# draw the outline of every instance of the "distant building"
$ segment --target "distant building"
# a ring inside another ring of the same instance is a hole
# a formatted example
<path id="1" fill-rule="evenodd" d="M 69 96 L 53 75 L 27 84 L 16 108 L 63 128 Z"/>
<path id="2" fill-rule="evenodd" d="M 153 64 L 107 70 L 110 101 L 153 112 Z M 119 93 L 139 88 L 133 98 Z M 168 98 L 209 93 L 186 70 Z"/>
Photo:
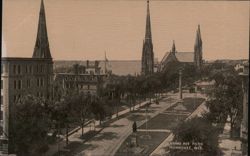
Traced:
<path id="1" fill-rule="evenodd" d="M 3 133 L 1 139 L 5 142 L 3 146 L 3 153 L 12 153 L 14 152 L 12 147 L 8 146 L 8 142 L 13 144 L 13 140 L 12 131 L 14 131 L 12 126 L 14 121 L 13 119 L 14 115 L 13 111 L 15 108 L 15 103 L 21 98 L 29 94 L 39 97 L 49 99 L 51 94 L 52 88 L 51 89 L 53 78 L 53 60 L 51 56 L 47 32 L 46 23 L 44 4 L 42 0 L 40 10 L 38 28 L 36 41 L 34 50 L 32 58 L 24 58 L 16 57 L 12 58 L 10 57 L 6 57 L 2 58 L 1 83 L 1 97 L 3 108 Z"/>
<path id="2" fill-rule="evenodd" d="M 247 61 L 242 61 L 242 63 L 239 63 L 234 66 L 234 69 L 239 72 L 243 72 L 245 65 L 245 64 L 249 64 L 249 62 Z"/>
<path id="3" fill-rule="evenodd" d="M 142 60 L 141 62 L 142 64 L 141 69 L 141 73 L 142 75 L 146 75 L 154 73 L 154 58 L 153 45 L 152 41 L 151 26 L 150 17 L 149 4 L 149 0 L 147 0 L 147 10 L 146 25 L 146 29 L 145 38 L 143 42 L 142 56 Z"/>
<path id="4" fill-rule="evenodd" d="M 70 89 L 79 89 L 77 90 L 87 94 L 88 93 L 94 95 L 96 95 L 97 94 L 99 89 L 103 86 L 108 77 L 108 74 L 101 74 L 100 71 L 99 62 L 97 61 L 92 62 L 88 61 L 87 60 L 87 64 L 86 68 L 85 66 L 74 65 L 73 70 L 74 68 L 73 72 L 67 73 L 56 73 L 55 76 L 55 81 L 59 83 L 65 90 Z"/>
<path id="5" fill-rule="evenodd" d="M 196 85 L 198 90 L 199 90 L 203 93 L 207 93 L 213 89 L 215 85 L 215 80 L 211 80 L 213 81 L 199 81 L 195 82 L 195 86 Z"/>
<path id="6" fill-rule="evenodd" d="M 178 52 L 176 49 L 175 42 L 173 41 L 172 49 L 168 52 L 165 54 L 158 67 L 158 71 L 165 71 L 172 62 L 176 62 L 184 64 L 193 64 L 197 70 L 198 71 L 200 71 L 202 67 L 203 63 L 202 56 L 202 42 L 200 30 L 200 26 L 198 25 L 194 49 L 194 52 Z"/>

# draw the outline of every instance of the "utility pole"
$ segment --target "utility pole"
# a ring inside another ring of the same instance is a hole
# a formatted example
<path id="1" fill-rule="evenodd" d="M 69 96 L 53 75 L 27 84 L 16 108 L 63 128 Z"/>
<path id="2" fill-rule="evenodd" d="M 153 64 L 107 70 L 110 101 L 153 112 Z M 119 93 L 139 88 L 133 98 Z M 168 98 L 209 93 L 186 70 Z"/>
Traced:
<path id="1" fill-rule="evenodd" d="M 179 99 L 182 100 L 182 71 L 180 68 L 179 73 Z"/>

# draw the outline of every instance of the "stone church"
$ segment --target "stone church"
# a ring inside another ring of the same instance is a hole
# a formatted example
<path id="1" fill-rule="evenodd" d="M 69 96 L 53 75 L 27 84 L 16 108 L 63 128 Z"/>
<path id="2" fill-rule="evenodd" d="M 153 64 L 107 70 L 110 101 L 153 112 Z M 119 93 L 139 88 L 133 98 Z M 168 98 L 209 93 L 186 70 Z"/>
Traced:
<path id="1" fill-rule="evenodd" d="M 198 28 L 196 34 L 196 38 L 194 48 L 194 52 L 180 52 L 176 50 L 175 42 L 173 42 L 173 45 L 171 50 L 165 54 L 163 58 L 159 64 L 157 64 L 157 69 L 159 72 L 166 71 L 166 70 L 172 63 L 193 64 L 198 72 L 199 71 L 201 70 L 203 61 L 202 56 L 202 42 L 200 29 L 200 25 L 198 25 Z M 150 16 L 149 5 L 149 0 L 147 0 L 147 6 L 146 27 L 145 38 L 143 41 L 142 55 L 141 68 L 141 75 L 149 75 L 153 73 L 154 73 L 154 66 L 155 68 L 154 59 L 154 55 L 152 39 L 151 26 Z"/>
<path id="2" fill-rule="evenodd" d="M 202 56 L 202 42 L 200 30 L 200 25 L 198 25 L 198 29 L 197 30 L 195 43 L 194 48 L 194 52 L 178 52 L 176 49 L 175 42 L 173 41 L 172 49 L 168 52 L 166 52 L 158 67 L 158 71 L 166 71 L 166 70 L 169 66 L 171 63 L 176 62 L 184 64 L 193 64 L 195 67 L 197 71 L 199 71 L 201 70 L 203 61 Z"/>

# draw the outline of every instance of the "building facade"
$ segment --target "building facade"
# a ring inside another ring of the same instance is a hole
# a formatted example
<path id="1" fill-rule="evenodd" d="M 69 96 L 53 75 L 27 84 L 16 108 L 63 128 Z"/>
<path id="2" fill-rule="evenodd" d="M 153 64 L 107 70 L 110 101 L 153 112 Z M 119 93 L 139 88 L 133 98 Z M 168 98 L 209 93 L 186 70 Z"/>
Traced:
<path id="1" fill-rule="evenodd" d="M 203 62 L 202 53 L 202 42 L 200 30 L 200 25 L 198 25 L 198 28 L 196 33 L 196 37 L 194 49 L 194 52 L 178 52 L 176 49 L 175 42 L 173 42 L 173 44 L 172 48 L 168 53 L 167 51 L 159 64 L 158 69 L 158 71 L 166 71 L 166 70 L 170 64 L 174 62 L 178 62 L 184 64 L 193 64 L 198 72 L 199 71 L 200 71 L 202 67 Z"/>
<path id="2" fill-rule="evenodd" d="M 243 97 L 243 118 L 241 124 L 241 131 L 242 149 L 242 154 L 243 156 L 247 156 L 248 154 L 248 112 L 249 94 L 249 64 L 244 64 L 243 72 L 242 72 L 238 74 L 242 77 L 242 81 Z"/>
<path id="3" fill-rule="evenodd" d="M 2 62 L 1 81 L 2 84 L 1 89 L 2 102 L 3 110 L 3 129 L 1 139 L 4 143 L 4 145 L 2 144 L 3 149 L 3 153 L 13 153 L 13 147 L 9 146 L 13 144 L 13 140 L 12 131 L 14 131 L 13 124 L 14 113 L 15 107 L 16 102 L 23 97 L 30 94 L 38 97 L 47 99 L 51 98 L 52 87 L 53 77 L 53 60 L 51 56 L 47 32 L 45 13 L 44 5 L 43 0 L 41 2 L 40 9 L 37 36 L 32 58 L 8 57 L 2 58 Z"/>
<path id="4" fill-rule="evenodd" d="M 149 5 L 149 1 L 147 0 L 147 12 L 146 23 L 146 27 L 145 38 L 143 42 L 142 55 L 142 59 L 141 64 L 142 62 L 141 70 L 141 74 L 144 75 L 152 74 L 154 71 L 154 58 L 153 45 L 152 40 L 151 27 L 150 14 Z"/>
<path id="5" fill-rule="evenodd" d="M 105 83 L 108 77 L 108 74 L 101 74 L 100 71 L 99 62 L 97 61 L 91 62 L 87 60 L 86 65 L 87 66 L 81 66 L 77 64 L 76 63 L 73 67 L 73 71 L 68 73 L 56 73 L 55 76 L 55 82 L 59 84 L 65 90 L 72 89 L 76 89 L 81 92 L 83 92 L 86 94 L 97 95 L 99 90 Z"/>

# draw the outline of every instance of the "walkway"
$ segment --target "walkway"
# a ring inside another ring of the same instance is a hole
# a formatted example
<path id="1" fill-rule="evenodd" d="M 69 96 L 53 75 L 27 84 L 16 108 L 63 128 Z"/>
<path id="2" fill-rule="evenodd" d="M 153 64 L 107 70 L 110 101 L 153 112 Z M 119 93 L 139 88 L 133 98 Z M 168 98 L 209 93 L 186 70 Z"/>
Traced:
<path id="1" fill-rule="evenodd" d="M 110 156 L 114 155 L 124 141 L 132 132 L 132 127 L 133 121 L 125 117 L 113 122 L 109 127 L 103 129 L 101 132 L 86 143 L 85 143 L 88 147 L 86 148 L 82 151 L 77 154 L 77 156 L 87 155 L 91 155 L 95 156 L 100 154 L 106 156 Z M 155 110 L 152 112 L 148 112 L 148 114 L 151 118 L 157 115 L 162 112 L 169 107 L 172 104 L 164 102 L 160 101 L 158 105 L 156 104 L 151 104 L 150 109 L 151 110 Z M 143 120 L 137 123 L 138 128 L 141 125 L 145 123 L 145 120 Z M 177 94 L 175 95 L 171 95 L 172 98 L 177 99 Z M 178 100 L 173 100 L 172 103 L 176 102 Z M 138 112 L 134 113 L 138 115 Z M 145 112 L 141 112 L 142 115 Z"/>
<path id="2" fill-rule="evenodd" d="M 228 117 L 227 121 L 224 127 L 223 133 L 219 136 L 219 147 L 221 150 L 222 151 L 221 156 L 229 156 L 233 155 L 236 156 L 241 154 L 241 144 L 240 140 L 235 140 L 230 138 L 230 128 L 231 130 L 230 123 L 230 118 Z"/>
<path id="3" fill-rule="evenodd" d="M 52 156 L 60 150 L 58 149 L 62 150 L 66 145 L 66 139 L 64 136 L 64 139 L 58 143 L 54 144 L 49 146 L 50 149 L 46 152 L 45 156 Z M 81 129 L 82 128 L 78 127 L 76 128 L 70 132 L 69 133 L 70 135 L 68 139 L 69 139 L 69 142 L 81 142 L 84 140 L 80 139 L 81 133 Z M 92 130 L 94 126 L 92 125 L 99 126 L 99 121 L 93 121 L 96 123 L 91 122 L 84 127 L 84 133 L 86 133 Z M 130 108 L 123 110 L 119 112 L 118 113 L 119 117 L 121 115 L 127 114 L 126 113 L 130 112 Z M 143 106 L 150 101 L 145 101 L 139 104 L 135 105 L 135 110 L 139 109 L 139 107 Z M 116 113 L 112 115 L 111 119 L 115 119 L 116 117 Z M 102 128 L 95 128 L 96 131 L 98 131 Z"/>
<path id="4" fill-rule="evenodd" d="M 156 149 L 152 152 L 150 156 L 161 156 L 165 155 L 170 151 L 167 151 L 169 144 L 173 139 L 174 137 L 173 133 L 171 133 Z M 195 111 L 188 116 L 189 117 L 184 120 L 186 120 L 190 119 L 196 116 L 199 116 L 206 111 L 207 111 L 207 109 L 205 105 L 206 101 L 204 101 Z M 204 95 L 200 94 L 196 94 L 196 97 L 199 98 L 205 98 Z M 186 99 L 188 97 L 193 97 L 193 94 L 184 94 Z"/>

